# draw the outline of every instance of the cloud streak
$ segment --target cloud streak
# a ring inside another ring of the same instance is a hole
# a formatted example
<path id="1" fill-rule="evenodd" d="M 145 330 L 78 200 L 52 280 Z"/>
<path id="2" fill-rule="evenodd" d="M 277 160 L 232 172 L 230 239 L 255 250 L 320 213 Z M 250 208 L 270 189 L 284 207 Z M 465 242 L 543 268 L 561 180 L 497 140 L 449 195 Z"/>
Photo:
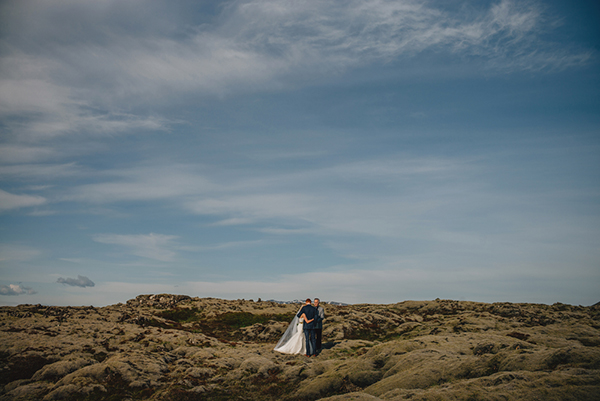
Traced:
<path id="1" fill-rule="evenodd" d="M 18 195 L 7 192 L 3 190 L 0 190 L 0 212 L 10 210 L 43 205 L 47 202 L 46 198 L 40 196 L 24 195 Z"/>
<path id="2" fill-rule="evenodd" d="M 38 250 L 27 246 L 14 244 L 0 244 L 0 262 L 19 261 L 27 261 L 33 259 L 42 253 Z"/>
<path id="3" fill-rule="evenodd" d="M 407 220 L 408 216 L 416 216 L 450 202 L 447 195 L 460 192 L 456 185 L 465 185 L 475 169 L 468 161 L 430 158 L 396 158 L 368 160 L 339 164 L 329 167 L 286 172 L 253 175 L 247 172 L 231 173 L 232 178 L 226 181 L 212 176 L 190 166 L 156 166 L 113 173 L 117 181 L 85 185 L 73 188 L 63 199 L 95 203 L 137 202 L 169 201 L 187 213 L 221 218 L 213 226 L 228 226 L 258 224 L 257 229 L 274 234 L 283 229 L 282 233 L 300 232 L 324 233 L 349 232 L 380 236 L 396 236 L 403 231 L 401 227 L 411 223 Z M 452 183 L 436 187 L 430 185 L 425 188 L 423 182 L 428 180 Z M 362 185 L 369 185 L 375 192 L 363 193 Z M 438 200 L 426 199 L 431 191 L 436 191 Z M 419 192 L 408 192 L 408 188 L 419 188 Z M 442 200 L 441 196 L 445 191 L 447 200 Z"/>
<path id="4" fill-rule="evenodd" d="M 526 222 L 510 221 L 502 218 L 502 211 L 534 204 L 537 197 L 526 198 L 516 192 L 498 191 L 487 186 L 483 166 L 491 167 L 477 158 L 463 159 L 421 157 L 394 157 L 341 163 L 326 167 L 287 172 L 256 173 L 230 171 L 227 181 L 217 176 L 210 176 L 201 169 L 190 166 L 157 166 L 110 172 L 116 180 L 76 187 L 63 196 L 63 200 L 102 204 L 112 204 L 122 202 L 166 202 L 180 209 L 182 213 L 219 218 L 212 227 L 244 227 L 271 235 L 305 234 L 334 235 L 364 235 L 382 239 L 396 240 L 406 237 L 456 243 L 461 238 L 472 238 L 471 234 L 458 228 L 468 222 L 476 223 L 475 217 L 466 217 L 462 223 L 452 222 L 451 215 L 470 215 L 468 209 L 486 215 L 486 224 L 499 228 L 518 227 L 524 231 Z M 117 236 L 94 236 L 94 241 L 128 247 L 137 255 L 164 261 L 171 260 L 176 252 L 175 236 Z M 475 231 L 484 229 L 479 222 Z M 153 257 L 150 249 L 155 249 L 157 253 Z M 503 169 L 503 162 L 496 167 Z"/>
<path id="5" fill-rule="evenodd" d="M 121 246 L 127 248 L 131 254 L 145 258 L 166 262 L 173 261 L 177 254 L 173 249 L 175 246 L 174 241 L 179 237 L 175 236 L 150 233 L 147 235 L 134 235 L 112 234 L 98 234 L 93 236 L 93 240 L 100 243 Z"/>
<path id="6" fill-rule="evenodd" d="M 106 203 L 128 201 L 141 201 L 182 198 L 188 196 L 213 190 L 217 186 L 200 173 L 201 166 L 171 164 L 156 166 L 142 166 L 130 169 L 116 170 L 107 170 L 102 172 L 101 176 L 113 178 L 108 181 L 98 183 L 76 186 L 60 197 L 61 201 L 79 201 L 95 203 Z"/>

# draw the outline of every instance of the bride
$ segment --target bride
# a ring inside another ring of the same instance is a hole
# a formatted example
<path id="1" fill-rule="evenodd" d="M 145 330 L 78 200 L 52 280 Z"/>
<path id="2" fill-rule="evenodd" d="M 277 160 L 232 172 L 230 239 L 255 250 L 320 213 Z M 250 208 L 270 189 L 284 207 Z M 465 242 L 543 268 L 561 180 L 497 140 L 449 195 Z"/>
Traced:
<path id="1" fill-rule="evenodd" d="M 303 323 L 306 319 L 306 317 L 303 313 L 300 318 L 296 315 L 284 333 L 274 349 L 276 351 L 288 354 L 306 354 L 306 350 L 305 339 L 303 329 Z M 306 322 L 310 323 L 313 319 Z"/>

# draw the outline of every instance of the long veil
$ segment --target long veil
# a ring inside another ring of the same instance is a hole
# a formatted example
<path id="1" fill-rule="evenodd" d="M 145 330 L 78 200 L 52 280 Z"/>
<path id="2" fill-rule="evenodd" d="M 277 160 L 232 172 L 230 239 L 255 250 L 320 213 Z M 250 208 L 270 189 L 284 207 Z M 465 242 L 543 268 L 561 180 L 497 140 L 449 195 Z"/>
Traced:
<path id="1" fill-rule="evenodd" d="M 295 313 L 294 318 L 294 319 L 293 319 L 277 344 L 275 348 L 275 350 L 279 349 L 280 348 L 286 344 L 292 338 L 296 332 L 298 323 L 299 323 L 299 319 Z"/>

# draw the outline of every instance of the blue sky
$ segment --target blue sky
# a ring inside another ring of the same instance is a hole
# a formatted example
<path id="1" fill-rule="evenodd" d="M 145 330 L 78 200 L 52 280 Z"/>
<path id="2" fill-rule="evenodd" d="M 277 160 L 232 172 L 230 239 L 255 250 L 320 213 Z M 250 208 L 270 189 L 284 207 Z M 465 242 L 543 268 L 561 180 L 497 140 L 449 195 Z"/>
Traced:
<path id="1" fill-rule="evenodd" d="M 177 293 L 203 297 L 292 300 L 310 297 L 353 303 L 390 303 L 410 299 L 450 298 L 459 300 L 591 304 L 600 301 L 600 6 L 595 2 L 361 0 L 357 1 L 121 1 L 22 0 L 2 2 L 0 9 L 0 304 L 108 305 L 146 293 Z"/>

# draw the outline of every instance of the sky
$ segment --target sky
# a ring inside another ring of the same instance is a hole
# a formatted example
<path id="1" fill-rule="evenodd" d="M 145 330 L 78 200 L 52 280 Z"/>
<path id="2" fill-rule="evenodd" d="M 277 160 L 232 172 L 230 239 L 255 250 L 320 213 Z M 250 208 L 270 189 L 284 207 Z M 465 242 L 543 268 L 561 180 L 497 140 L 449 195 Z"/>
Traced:
<path id="1" fill-rule="evenodd" d="M 143 1 L 7 0 L 0 3 L 0 305 L 32 304 L 101 306 L 123 302 L 140 294 L 168 293 L 228 299 L 294 300 L 308 297 L 348 303 L 393 303 L 408 300 L 454 299 L 487 302 L 527 302 L 590 305 L 600 301 L 600 9 L 597 1 L 321 0 Z"/>

